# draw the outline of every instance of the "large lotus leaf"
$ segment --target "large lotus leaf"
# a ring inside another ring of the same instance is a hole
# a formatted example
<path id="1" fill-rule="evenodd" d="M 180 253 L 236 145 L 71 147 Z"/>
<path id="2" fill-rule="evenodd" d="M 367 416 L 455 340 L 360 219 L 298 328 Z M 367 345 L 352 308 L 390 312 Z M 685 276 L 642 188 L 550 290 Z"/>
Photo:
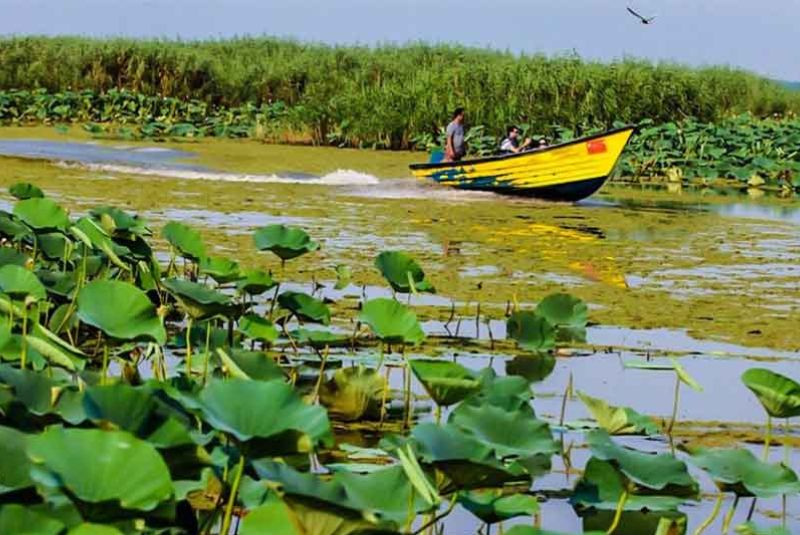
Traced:
<path id="1" fill-rule="evenodd" d="M 246 270 L 242 272 L 242 278 L 237 281 L 237 289 L 241 292 L 250 295 L 259 295 L 276 286 L 277 282 L 273 280 L 271 274 L 261 270 Z"/>
<path id="2" fill-rule="evenodd" d="M 521 516 L 532 516 L 540 510 L 537 498 L 526 494 L 517 494 L 505 495 L 500 488 L 466 492 L 458 494 L 458 503 L 468 510 L 484 522 L 490 524 Z"/>
<path id="3" fill-rule="evenodd" d="M 57 230 L 65 231 L 69 224 L 69 217 L 66 211 L 53 200 L 46 198 L 30 198 L 16 203 L 13 211 L 15 216 L 27 225 L 36 231 Z"/>
<path id="4" fill-rule="evenodd" d="M 555 346 L 555 329 L 546 318 L 540 316 L 533 312 L 525 311 L 519 311 L 512 314 L 507 321 L 507 330 L 508 336 L 516 341 L 520 347 L 534 351 L 545 351 L 551 349 Z"/>
<path id="5" fill-rule="evenodd" d="M 147 226 L 147 221 L 143 218 L 137 215 L 132 215 L 118 208 L 110 206 L 99 206 L 90 210 L 90 215 L 98 221 L 99 221 L 107 233 L 116 235 L 122 233 L 140 235 L 150 235 L 151 233 Z"/>
<path id="6" fill-rule="evenodd" d="M 147 340 L 162 344 L 166 343 L 166 332 L 154 306 L 145 293 L 130 283 L 110 280 L 97 280 L 89 283 L 78 293 L 78 316 L 83 323 L 96 327 L 111 337 L 122 340 Z"/>
<path id="7" fill-rule="evenodd" d="M 529 402 L 533 396 L 528 381 L 518 376 L 498 376 L 489 368 L 480 372 L 481 388 L 479 392 L 468 398 L 453 411 L 457 412 L 468 406 L 477 407 L 488 405 L 501 408 L 506 411 L 513 411 L 524 410 L 534 415 L 532 407 Z"/>
<path id="8" fill-rule="evenodd" d="M 238 262 L 222 257 L 204 257 L 200 260 L 199 269 L 201 274 L 209 276 L 219 284 L 223 284 L 239 280 L 242 276 Z"/>
<path id="9" fill-rule="evenodd" d="M 315 250 L 319 247 L 318 243 L 312 241 L 307 233 L 299 228 L 282 225 L 271 225 L 258 229 L 254 234 L 254 242 L 258 250 L 269 250 L 279 257 L 283 261 L 295 258 L 307 253 Z"/>
<path id="10" fill-rule="evenodd" d="M 620 499 L 628 484 L 625 476 L 618 469 L 614 463 L 593 457 L 585 465 L 583 474 L 576 487 L 570 500 L 575 505 L 582 507 L 590 507 L 600 510 L 615 510 L 618 506 Z M 647 510 L 654 511 L 667 511 L 676 510 L 685 500 L 681 497 L 664 495 L 640 494 L 636 492 L 630 494 L 624 505 L 624 510 L 629 511 Z"/>
<path id="11" fill-rule="evenodd" d="M 307 344 L 314 348 L 321 349 L 328 347 L 330 348 L 348 346 L 351 342 L 351 337 L 348 335 L 340 334 L 325 330 L 300 328 L 291 332 L 291 334 L 295 341 L 301 344 Z"/>
<path id="12" fill-rule="evenodd" d="M 518 456 L 527 457 L 535 455 L 551 455 L 557 452 L 558 448 L 553 438 L 547 423 L 534 417 L 529 411 L 507 411 L 502 408 L 486 404 L 482 406 L 466 406 L 451 414 L 448 422 L 459 427 L 481 443 L 493 449 L 499 457 Z"/>
<path id="13" fill-rule="evenodd" d="M 72 528 L 66 535 L 123 535 L 121 531 L 114 527 L 109 525 L 99 524 L 83 523 Z"/>
<path id="14" fill-rule="evenodd" d="M 239 320 L 238 328 L 244 335 L 253 340 L 264 342 L 270 344 L 278 338 L 279 332 L 272 322 L 265 318 L 254 314 L 243 315 Z"/>
<path id="15" fill-rule="evenodd" d="M 0 383 L 13 390 L 14 402 L 23 405 L 27 411 L 34 415 L 40 416 L 50 414 L 56 414 L 69 423 L 78 424 L 86 419 L 82 409 L 82 395 L 75 386 L 60 382 L 41 373 L 15 368 L 4 364 L 0 369 Z"/>
<path id="16" fill-rule="evenodd" d="M 377 527 L 387 520 L 391 522 L 405 522 L 409 513 L 413 514 L 423 509 L 424 503 L 413 490 L 409 480 L 401 466 L 380 469 L 366 474 L 358 474 L 344 471 L 335 473 L 331 480 L 325 480 L 314 474 L 299 472 L 284 464 L 271 461 L 257 461 L 254 465 L 258 474 L 264 480 L 280 484 L 280 490 L 287 499 L 301 499 L 307 503 L 331 506 L 352 511 L 372 521 L 373 527 Z M 391 527 L 384 523 L 382 527 Z"/>
<path id="17" fill-rule="evenodd" d="M 780 418 L 788 418 L 800 416 L 800 384 L 790 378 L 763 368 L 753 368 L 743 372 L 742 381 L 756 396 L 768 414 L 773 417 Z"/>
<path id="18" fill-rule="evenodd" d="M 617 528 L 613 531 L 614 535 L 687 535 L 688 516 L 683 512 L 672 509 L 652 509 L 645 506 L 636 510 L 625 509 L 621 512 Z M 584 535 L 590 533 L 597 534 L 606 534 L 614 522 L 617 510 L 608 508 L 594 509 L 581 512 L 582 526 Z M 631 499 L 638 500 L 634 495 Z"/>
<path id="19" fill-rule="evenodd" d="M 28 262 L 30 258 L 26 253 L 18 251 L 12 247 L 2 246 L 0 249 L 0 266 L 10 265 L 25 266 Z"/>
<path id="20" fill-rule="evenodd" d="M 64 271 L 66 272 L 47 270 L 36 270 L 35 275 L 45 287 L 48 293 L 71 300 L 72 295 L 78 284 L 78 273 L 74 271 Z"/>
<path id="21" fill-rule="evenodd" d="M 588 319 L 588 309 L 585 303 L 578 298 L 568 294 L 560 293 L 549 295 L 539 302 L 536 308 L 535 313 L 539 316 L 546 318 L 552 325 L 561 327 L 561 326 L 582 328 L 586 326 Z"/>
<path id="22" fill-rule="evenodd" d="M 358 317 L 359 321 L 365 322 L 372 330 L 375 335 L 386 343 L 407 343 L 416 345 L 424 340 L 425 336 L 415 314 L 403 304 L 395 300 L 387 298 L 377 298 L 365 302 Z"/>
<path id="23" fill-rule="evenodd" d="M 762 498 L 767 498 L 780 495 L 792 495 L 800 492 L 800 483 L 796 474 L 788 467 L 779 463 L 772 464 L 761 461 L 747 449 L 738 448 L 730 449 L 700 448 L 692 452 L 691 462 L 706 471 L 723 490 L 732 490 L 738 494 L 747 496 L 752 495 Z"/>
<path id="24" fill-rule="evenodd" d="M 63 340 L 48 329 L 39 324 L 34 324 L 30 331 L 30 334 L 25 338 L 28 345 L 37 351 L 52 364 L 62 367 L 71 371 L 83 369 L 86 355 L 82 351 Z"/>
<path id="25" fill-rule="evenodd" d="M 83 235 L 81 239 L 88 239 L 90 246 L 103 252 L 113 264 L 128 271 L 129 267 L 120 258 L 117 253 L 118 246 L 112 240 L 106 230 L 95 221 L 87 217 L 81 217 L 70 230 L 74 235 Z"/>
<path id="26" fill-rule="evenodd" d="M 196 262 L 206 256 L 206 248 L 202 238 L 199 232 L 184 224 L 179 222 L 171 221 L 164 226 L 161 233 L 162 237 L 182 256 Z"/>
<path id="27" fill-rule="evenodd" d="M 279 380 L 263 382 L 240 379 L 230 380 L 212 380 L 200 394 L 198 398 L 200 408 L 206 421 L 215 428 L 231 434 L 241 441 L 247 441 L 254 438 L 272 438 L 290 432 L 299 433 L 303 439 L 298 441 L 298 449 L 309 450 L 319 441 L 328 441 L 330 434 L 330 426 L 325 408 L 305 404 L 291 386 Z"/>
<path id="28" fill-rule="evenodd" d="M 295 315 L 301 320 L 329 325 L 331 316 L 330 310 L 324 302 L 309 295 L 301 292 L 283 292 L 278 297 L 278 304 Z"/>
<path id="29" fill-rule="evenodd" d="M 424 292 L 435 292 L 434 288 L 425 278 L 424 272 L 414 259 L 405 253 L 392 251 L 387 251 L 379 254 L 375 260 L 375 265 L 387 281 L 396 292 L 405 293 L 410 293 L 415 291 Z"/>
<path id="30" fill-rule="evenodd" d="M 422 384 L 426 391 L 439 406 L 449 406 L 459 402 L 481 389 L 481 383 L 471 372 L 459 364 L 454 362 L 439 360 L 411 360 L 410 365 L 413 373 Z"/>
<path id="31" fill-rule="evenodd" d="M 181 422 L 173 417 L 156 401 L 155 392 L 149 387 L 135 387 L 121 384 L 89 387 L 84 393 L 83 404 L 86 415 L 89 419 L 127 431 L 161 448 L 191 445 L 194 444 L 188 431 L 188 422 Z"/>
<path id="32" fill-rule="evenodd" d="M 9 193 L 17 199 L 22 200 L 34 198 L 41 198 L 45 197 L 44 192 L 36 186 L 32 184 L 24 182 L 18 182 L 9 187 Z"/>
<path id="33" fill-rule="evenodd" d="M 271 356 L 263 352 L 257 351 L 248 351 L 237 349 L 228 349 L 218 348 L 217 353 L 222 363 L 223 371 L 232 377 L 242 379 L 250 379 L 264 381 L 269 381 L 275 379 L 284 379 L 285 375 L 282 369 Z"/>
<path id="34" fill-rule="evenodd" d="M 659 432 L 658 427 L 653 419 L 647 416 L 643 415 L 628 407 L 614 407 L 600 399 L 592 397 L 579 391 L 578 396 L 585 405 L 599 426 L 612 435 L 626 435 L 635 434 L 653 435 Z"/>
<path id="35" fill-rule="evenodd" d="M 359 366 L 350 368 L 343 368 L 336 371 L 331 379 L 321 384 L 319 392 L 320 402 L 327 408 L 330 415 L 335 418 L 346 421 L 355 421 L 365 418 L 376 418 L 380 416 L 381 409 L 386 391 L 388 387 L 385 378 L 376 370 Z"/>
<path id="36" fill-rule="evenodd" d="M 31 487 L 33 483 L 29 475 L 29 463 L 26 455 L 27 435 L 13 428 L 0 426 L 0 495 L 13 491 Z"/>
<path id="37" fill-rule="evenodd" d="M 189 315 L 195 319 L 204 319 L 218 315 L 226 315 L 231 313 L 233 308 L 229 297 L 204 285 L 189 280 L 172 278 L 163 280 L 162 285 L 174 296 Z"/>
<path id="38" fill-rule="evenodd" d="M 10 264 L 0 267 L 0 290 L 13 298 L 22 299 L 29 297 L 35 300 L 44 300 L 47 296 L 46 289 L 39 279 L 30 271 L 17 265 Z"/>
<path id="39" fill-rule="evenodd" d="M 623 447 L 615 443 L 604 430 L 594 430 L 587 434 L 587 441 L 593 454 L 597 459 L 611 462 L 623 474 L 637 485 L 668 494 L 676 493 L 684 496 L 697 494 L 698 483 L 689 474 L 686 464 L 671 454 L 653 454 L 645 453 Z"/>
<path id="40" fill-rule="evenodd" d="M 735 532 L 739 535 L 793 535 L 790 531 L 784 527 L 780 526 L 775 526 L 765 527 L 757 525 L 751 521 L 737 526 L 736 525 Z"/>
<path id="41" fill-rule="evenodd" d="M 95 503 L 118 501 L 122 508 L 146 511 L 151 511 L 161 503 L 171 498 L 173 489 L 167 465 L 153 446 L 124 431 L 104 431 L 96 429 L 66 429 L 58 427 L 52 427 L 40 435 L 29 438 L 28 455 L 33 465 L 31 476 L 40 485 L 66 491 L 81 501 Z"/>
<path id="42" fill-rule="evenodd" d="M 4 211 L 0 211 L 0 235 L 12 241 L 17 242 L 32 235 L 32 231 L 16 217 Z"/>
<path id="43" fill-rule="evenodd" d="M 16 504 L 10 504 L 0 507 L 0 533 L 11 535 L 59 535 L 65 529 L 65 525 L 59 520 L 33 510 L 29 507 Z"/>
<path id="44" fill-rule="evenodd" d="M 52 260 L 59 261 L 69 257 L 75 249 L 73 242 L 61 232 L 49 232 L 45 233 L 39 233 L 37 237 L 37 244 L 39 249 L 45 258 Z"/>

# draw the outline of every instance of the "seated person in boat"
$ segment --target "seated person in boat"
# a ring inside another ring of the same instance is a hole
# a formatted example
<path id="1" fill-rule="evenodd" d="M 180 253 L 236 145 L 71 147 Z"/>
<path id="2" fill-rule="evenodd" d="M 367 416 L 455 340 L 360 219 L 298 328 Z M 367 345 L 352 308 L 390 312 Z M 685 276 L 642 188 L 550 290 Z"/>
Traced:
<path id="1" fill-rule="evenodd" d="M 464 140 L 465 135 L 464 130 L 464 109 L 459 107 L 453 112 L 452 120 L 448 125 L 446 131 L 446 141 L 444 161 L 457 161 L 464 157 L 466 153 L 466 146 Z"/>
<path id="2" fill-rule="evenodd" d="M 520 144 L 520 131 L 518 127 L 514 126 L 510 126 L 507 130 L 507 135 L 500 144 L 500 153 L 504 155 L 522 152 L 530 147 L 532 142 L 530 138 L 526 138 L 522 144 Z"/>

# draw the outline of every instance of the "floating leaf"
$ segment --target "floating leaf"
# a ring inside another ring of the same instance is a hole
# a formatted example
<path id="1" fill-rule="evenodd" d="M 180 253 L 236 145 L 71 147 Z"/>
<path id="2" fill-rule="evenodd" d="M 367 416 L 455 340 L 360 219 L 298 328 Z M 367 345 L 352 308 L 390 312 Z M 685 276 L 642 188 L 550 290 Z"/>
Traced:
<path id="1" fill-rule="evenodd" d="M 299 228 L 282 225 L 271 225 L 258 229 L 254 234 L 254 241 L 257 248 L 262 251 L 267 250 L 271 251 L 283 261 L 295 258 L 318 249 L 319 245 L 315 242 L 311 240 L 309 236 L 306 232 Z"/>
<path id="2" fill-rule="evenodd" d="M 578 298 L 568 294 L 560 293 L 549 295 L 540 301 L 537 306 L 535 312 L 538 315 L 548 320 L 550 324 L 559 327 L 561 326 L 581 328 L 586 326 L 588 319 L 588 309 L 585 303 Z"/>

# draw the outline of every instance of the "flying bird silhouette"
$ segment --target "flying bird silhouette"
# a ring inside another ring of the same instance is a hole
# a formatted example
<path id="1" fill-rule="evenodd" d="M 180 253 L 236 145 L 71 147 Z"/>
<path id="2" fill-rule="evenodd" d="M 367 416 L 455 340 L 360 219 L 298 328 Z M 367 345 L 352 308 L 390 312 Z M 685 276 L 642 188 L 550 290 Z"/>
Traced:
<path id="1" fill-rule="evenodd" d="M 632 15 L 641 21 L 641 23 L 647 25 L 651 23 L 656 17 L 655 16 L 651 17 L 648 18 L 641 15 L 635 11 L 630 7 L 627 7 L 627 11 Z"/>

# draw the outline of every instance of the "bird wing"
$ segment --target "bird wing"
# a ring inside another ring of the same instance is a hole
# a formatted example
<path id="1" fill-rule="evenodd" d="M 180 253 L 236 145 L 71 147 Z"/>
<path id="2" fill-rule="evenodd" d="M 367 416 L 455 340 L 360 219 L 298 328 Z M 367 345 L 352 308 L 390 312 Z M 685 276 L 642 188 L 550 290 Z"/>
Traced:
<path id="1" fill-rule="evenodd" d="M 637 18 L 643 21 L 645 20 L 643 16 L 639 14 L 630 7 L 628 7 L 626 8 L 628 12 Z"/>

